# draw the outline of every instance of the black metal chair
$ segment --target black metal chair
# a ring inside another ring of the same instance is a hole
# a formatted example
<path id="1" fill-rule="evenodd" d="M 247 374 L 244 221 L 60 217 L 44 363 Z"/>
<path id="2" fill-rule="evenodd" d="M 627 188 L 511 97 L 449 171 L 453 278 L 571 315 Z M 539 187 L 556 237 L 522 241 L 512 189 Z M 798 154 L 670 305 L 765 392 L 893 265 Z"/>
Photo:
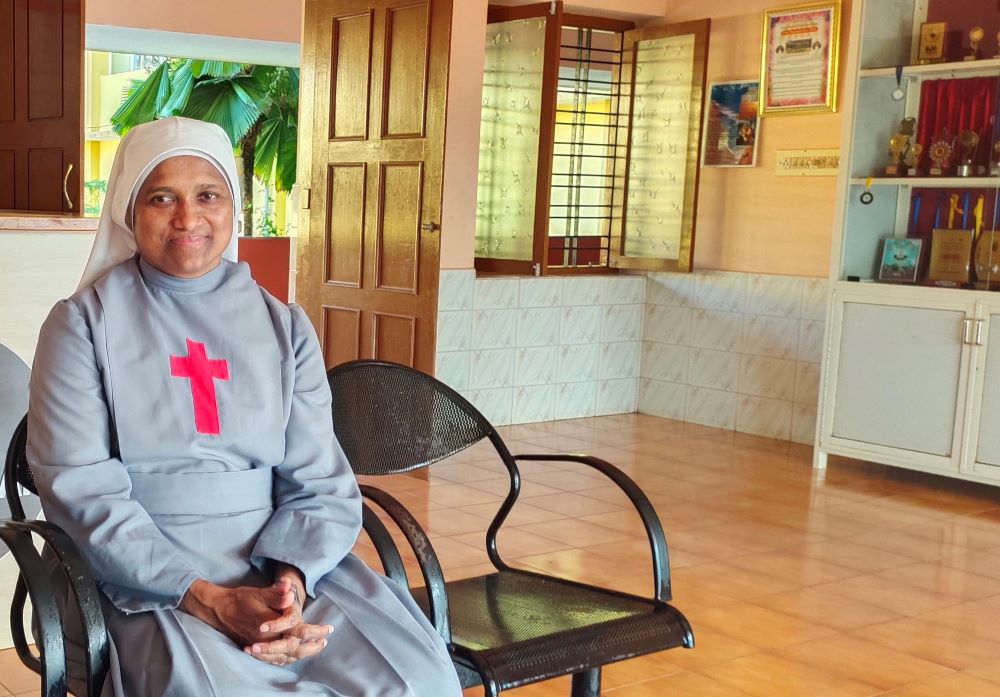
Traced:
<path id="1" fill-rule="evenodd" d="M 20 498 L 19 485 L 33 493 L 37 492 L 26 458 L 27 422 L 26 416 L 16 428 L 6 454 L 4 473 L 5 492 L 11 512 L 11 519 L 0 519 L 0 539 L 10 550 L 19 570 L 10 613 L 10 626 L 16 653 L 24 665 L 40 675 L 43 697 L 66 697 L 68 687 L 64 630 L 69 621 L 77 623 L 84 636 L 86 677 L 81 696 L 98 697 L 101 693 L 109 665 L 109 643 L 101 608 L 99 592 L 88 567 L 70 538 L 58 527 L 48 522 L 26 519 Z M 35 536 L 55 555 L 62 578 L 54 584 L 47 565 L 35 547 Z M 32 619 L 39 656 L 33 654 L 23 625 L 27 598 L 31 599 Z M 71 589 L 71 597 L 66 599 L 64 608 L 57 595 L 62 589 Z"/>
<path id="2" fill-rule="evenodd" d="M 487 696 L 494 697 L 504 690 L 564 675 L 572 674 L 572 697 L 596 697 L 600 694 L 601 668 L 605 664 L 679 646 L 694 647 L 694 636 L 686 618 L 668 602 L 671 598 L 667 543 L 655 510 L 638 486 L 620 470 L 599 458 L 576 455 L 512 455 L 495 429 L 469 401 L 438 380 L 406 366 L 378 361 L 355 361 L 332 368 L 327 374 L 333 397 L 333 420 L 337 437 L 357 475 L 391 475 L 424 468 L 488 438 L 510 475 L 510 488 L 486 534 L 486 551 L 497 571 L 476 577 L 446 582 L 430 541 L 413 516 L 389 493 L 369 485 L 361 485 L 363 496 L 386 512 L 404 534 L 419 563 L 425 586 L 411 591 L 448 646 L 464 687 L 483 684 Z M 635 506 L 650 541 L 653 564 L 653 598 L 646 598 L 510 567 L 497 551 L 497 534 L 519 495 L 521 478 L 518 461 L 572 461 L 600 471 L 621 488 Z M 389 577 L 408 587 L 408 581 L 399 551 L 383 522 L 365 503 L 364 524 Z"/>

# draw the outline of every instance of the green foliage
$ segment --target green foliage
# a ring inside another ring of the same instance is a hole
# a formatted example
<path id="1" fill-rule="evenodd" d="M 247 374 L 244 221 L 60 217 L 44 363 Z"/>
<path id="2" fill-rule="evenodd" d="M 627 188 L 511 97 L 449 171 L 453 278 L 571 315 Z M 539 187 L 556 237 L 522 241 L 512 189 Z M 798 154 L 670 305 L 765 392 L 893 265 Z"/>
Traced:
<path id="1" fill-rule="evenodd" d="M 85 215 L 97 215 L 101 213 L 104 195 L 107 190 L 107 180 L 90 180 L 84 182 L 85 201 L 84 210 Z"/>

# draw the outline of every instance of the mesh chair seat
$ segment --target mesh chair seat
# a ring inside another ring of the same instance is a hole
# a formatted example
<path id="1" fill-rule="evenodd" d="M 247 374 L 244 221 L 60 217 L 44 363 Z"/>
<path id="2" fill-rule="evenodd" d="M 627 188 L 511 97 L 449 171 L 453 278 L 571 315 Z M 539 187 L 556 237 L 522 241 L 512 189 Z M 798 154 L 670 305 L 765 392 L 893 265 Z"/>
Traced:
<path id="1" fill-rule="evenodd" d="M 456 655 L 472 662 L 475 654 L 489 665 L 497 682 L 506 690 L 542 679 L 572 673 L 642 654 L 686 645 L 690 629 L 680 612 L 668 605 L 554 578 L 513 570 L 508 570 L 482 576 L 448 582 L 447 587 L 452 636 Z M 415 599 L 426 610 L 426 594 L 422 588 L 413 590 Z"/>

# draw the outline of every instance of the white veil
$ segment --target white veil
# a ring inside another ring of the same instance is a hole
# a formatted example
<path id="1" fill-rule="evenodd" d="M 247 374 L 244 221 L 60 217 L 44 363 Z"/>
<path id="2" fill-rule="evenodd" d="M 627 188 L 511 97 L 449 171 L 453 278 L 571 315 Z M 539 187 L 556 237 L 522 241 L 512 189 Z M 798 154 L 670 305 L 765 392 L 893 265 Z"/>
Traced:
<path id="1" fill-rule="evenodd" d="M 205 122 L 181 117 L 173 117 L 140 125 L 128 132 L 119 145 L 111 170 L 102 214 L 91 253 L 77 290 L 92 284 L 115 265 L 133 256 L 136 252 L 132 210 L 134 199 L 146 178 L 159 163 L 173 156 L 191 155 L 204 158 L 217 167 L 226 180 L 231 191 L 234 208 L 232 236 L 223 257 L 236 262 L 241 194 L 232 144 L 219 126 Z"/>

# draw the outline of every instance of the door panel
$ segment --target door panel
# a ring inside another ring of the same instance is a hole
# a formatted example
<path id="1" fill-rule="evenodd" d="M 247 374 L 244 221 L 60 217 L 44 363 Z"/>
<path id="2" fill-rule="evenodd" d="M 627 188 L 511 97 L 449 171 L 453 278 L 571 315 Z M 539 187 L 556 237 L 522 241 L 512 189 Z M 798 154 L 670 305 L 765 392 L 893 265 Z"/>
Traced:
<path id="1" fill-rule="evenodd" d="M 331 64 L 334 69 L 331 93 L 330 120 L 330 140 L 343 139 L 365 139 L 367 135 L 373 11 L 333 18 L 333 39 L 331 51 Z M 364 66 L 364 70 L 359 70 L 357 66 Z"/>
<path id="2" fill-rule="evenodd" d="M 361 339 L 360 310 L 349 308 L 328 307 L 324 305 L 323 310 L 324 323 L 321 335 L 324 346 L 324 355 L 327 365 L 335 365 L 360 358 L 362 354 L 360 349 Z"/>
<path id="3" fill-rule="evenodd" d="M 329 166 L 327 196 L 328 206 L 326 238 L 326 282 L 360 288 L 362 277 L 364 227 L 365 221 L 366 179 L 367 165 L 363 162 Z"/>
<path id="4" fill-rule="evenodd" d="M 382 166 L 382 189 L 380 199 L 381 204 L 377 255 L 376 286 L 380 289 L 414 293 L 418 292 L 416 271 L 419 258 L 419 225 L 422 194 L 422 165 L 418 162 Z"/>
<path id="5" fill-rule="evenodd" d="M 974 427 L 977 438 L 977 450 L 975 462 L 1000 468 L 1000 314 L 991 314 L 987 315 L 987 340 L 984 359 L 979 377 L 981 381 L 982 399 L 979 412 L 979 422 Z"/>
<path id="6" fill-rule="evenodd" d="M 385 87 L 383 94 L 383 137 L 418 137 L 423 135 L 426 91 L 426 73 L 429 31 L 427 4 L 420 4 L 414 6 L 389 9 L 387 14 Z"/>
<path id="7" fill-rule="evenodd" d="M 437 302 L 445 108 L 452 0 L 306 0 L 301 121 L 308 130 L 300 140 L 301 180 L 312 192 L 311 210 L 300 236 L 298 267 L 298 299 L 321 332 L 328 366 L 355 358 L 386 357 L 433 373 Z"/>
<path id="8" fill-rule="evenodd" d="M 83 37 L 82 0 L 0 0 L 0 154 L 0 208 L 39 212 L 80 213 L 83 190 L 81 168 L 83 150 L 82 97 Z"/>

